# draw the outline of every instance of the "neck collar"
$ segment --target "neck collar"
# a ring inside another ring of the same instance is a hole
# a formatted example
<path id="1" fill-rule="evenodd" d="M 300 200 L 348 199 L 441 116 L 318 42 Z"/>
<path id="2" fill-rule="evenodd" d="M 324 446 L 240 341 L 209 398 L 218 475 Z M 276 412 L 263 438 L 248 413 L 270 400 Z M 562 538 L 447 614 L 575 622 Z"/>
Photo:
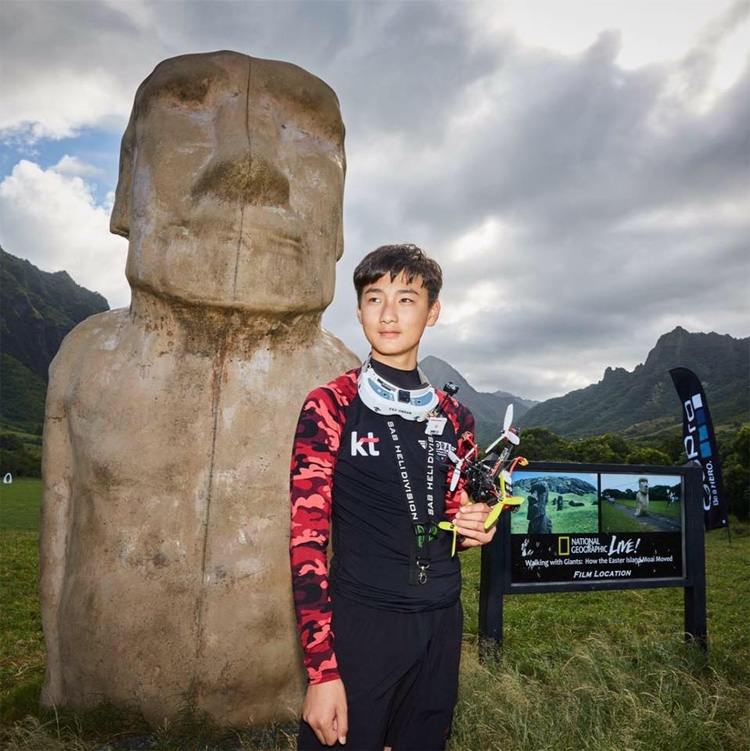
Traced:
<path id="1" fill-rule="evenodd" d="M 363 364 L 358 380 L 358 392 L 361 399 L 368 408 L 380 414 L 393 415 L 398 415 L 408 420 L 417 421 L 424 421 L 438 405 L 438 398 L 437 394 L 421 370 L 417 367 L 417 372 L 423 385 L 415 389 L 403 389 L 393 384 L 378 374 L 373 367 L 369 355 Z"/>

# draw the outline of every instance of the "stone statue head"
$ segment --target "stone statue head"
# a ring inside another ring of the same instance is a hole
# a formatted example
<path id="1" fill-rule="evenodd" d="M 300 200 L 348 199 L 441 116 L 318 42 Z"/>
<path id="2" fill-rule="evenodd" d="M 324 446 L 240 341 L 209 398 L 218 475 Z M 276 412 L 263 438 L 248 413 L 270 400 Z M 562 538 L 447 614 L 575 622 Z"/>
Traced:
<path id="1" fill-rule="evenodd" d="M 531 491 L 537 498 L 540 502 L 542 501 L 546 502 L 548 495 L 548 488 L 546 483 L 542 481 L 536 483 L 531 486 Z"/>
<path id="2" fill-rule="evenodd" d="M 138 89 L 130 120 L 122 140 L 119 178 L 111 220 L 111 231 L 130 239 L 126 275 L 131 286 L 182 304 L 226 307 L 275 314 L 322 311 L 333 298 L 336 262 L 343 250 L 342 206 L 345 169 L 344 128 L 336 95 L 324 82 L 294 65 L 225 51 L 181 56 L 162 61 Z"/>

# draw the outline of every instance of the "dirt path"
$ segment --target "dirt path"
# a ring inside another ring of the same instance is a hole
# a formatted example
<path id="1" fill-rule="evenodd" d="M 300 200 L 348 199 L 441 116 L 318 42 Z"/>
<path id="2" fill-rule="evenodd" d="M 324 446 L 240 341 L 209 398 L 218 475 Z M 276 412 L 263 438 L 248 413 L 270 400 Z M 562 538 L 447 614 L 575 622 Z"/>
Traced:
<path id="1" fill-rule="evenodd" d="M 680 523 L 667 517 L 651 513 L 642 517 L 636 517 L 634 509 L 614 501 L 612 505 L 652 531 L 661 531 L 666 532 L 679 531 L 681 527 Z"/>

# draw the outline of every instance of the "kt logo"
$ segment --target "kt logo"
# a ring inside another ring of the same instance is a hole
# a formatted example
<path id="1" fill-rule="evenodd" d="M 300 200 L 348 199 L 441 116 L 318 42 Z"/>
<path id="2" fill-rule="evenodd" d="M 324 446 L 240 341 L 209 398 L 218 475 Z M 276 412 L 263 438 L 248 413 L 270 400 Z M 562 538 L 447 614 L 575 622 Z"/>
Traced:
<path id="1" fill-rule="evenodd" d="M 358 438 L 356 430 L 351 433 L 351 455 L 354 456 L 358 455 L 365 456 L 373 456 L 379 456 L 380 454 L 375 445 L 380 440 L 379 437 L 374 436 L 372 432 L 369 431 L 366 438 Z M 367 452 L 365 449 L 365 443 L 367 446 Z"/>

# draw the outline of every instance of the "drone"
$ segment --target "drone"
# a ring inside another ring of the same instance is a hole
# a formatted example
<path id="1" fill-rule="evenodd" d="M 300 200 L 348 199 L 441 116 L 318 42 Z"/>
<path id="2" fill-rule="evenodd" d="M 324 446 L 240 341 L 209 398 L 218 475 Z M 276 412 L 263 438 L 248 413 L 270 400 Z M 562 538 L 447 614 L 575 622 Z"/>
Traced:
<path id="1" fill-rule="evenodd" d="M 492 509 L 485 522 L 484 527 L 486 531 L 495 524 L 503 510 L 508 509 L 515 513 L 523 502 L 522 498 L 513 496 L 512 485 L 512 473 L 518 465 L 524 466 L 528 464 L 528 460 L 520 455 L 510 460 L 513 449 L 520 444 L 520 436 L 512 426 L 513 416 L 513 404 L 507 406 L 504 418 L 502 432 L 484 451 L 484 458 L 479 459 L 479 448 L 469 432 L 464 433 L 459 440 L 459 445 L 467 446 L 468 450 L 460 457 L 453 451 L 448 451 L 448 457 L 454 465 L 449 487 L 451 491 L 455 490 L 462 472 L 465 478 L 467 492 L 474 502 L 486 502 Z M 443 521 L 438 523 L 439 528 L 453 533 L 452 556 L 455 552 L 457 537 L 457 529 L 451 521 Z M 452 395 L 459 389 L 453 384 L 446 384 L 444 390 Z"/>

